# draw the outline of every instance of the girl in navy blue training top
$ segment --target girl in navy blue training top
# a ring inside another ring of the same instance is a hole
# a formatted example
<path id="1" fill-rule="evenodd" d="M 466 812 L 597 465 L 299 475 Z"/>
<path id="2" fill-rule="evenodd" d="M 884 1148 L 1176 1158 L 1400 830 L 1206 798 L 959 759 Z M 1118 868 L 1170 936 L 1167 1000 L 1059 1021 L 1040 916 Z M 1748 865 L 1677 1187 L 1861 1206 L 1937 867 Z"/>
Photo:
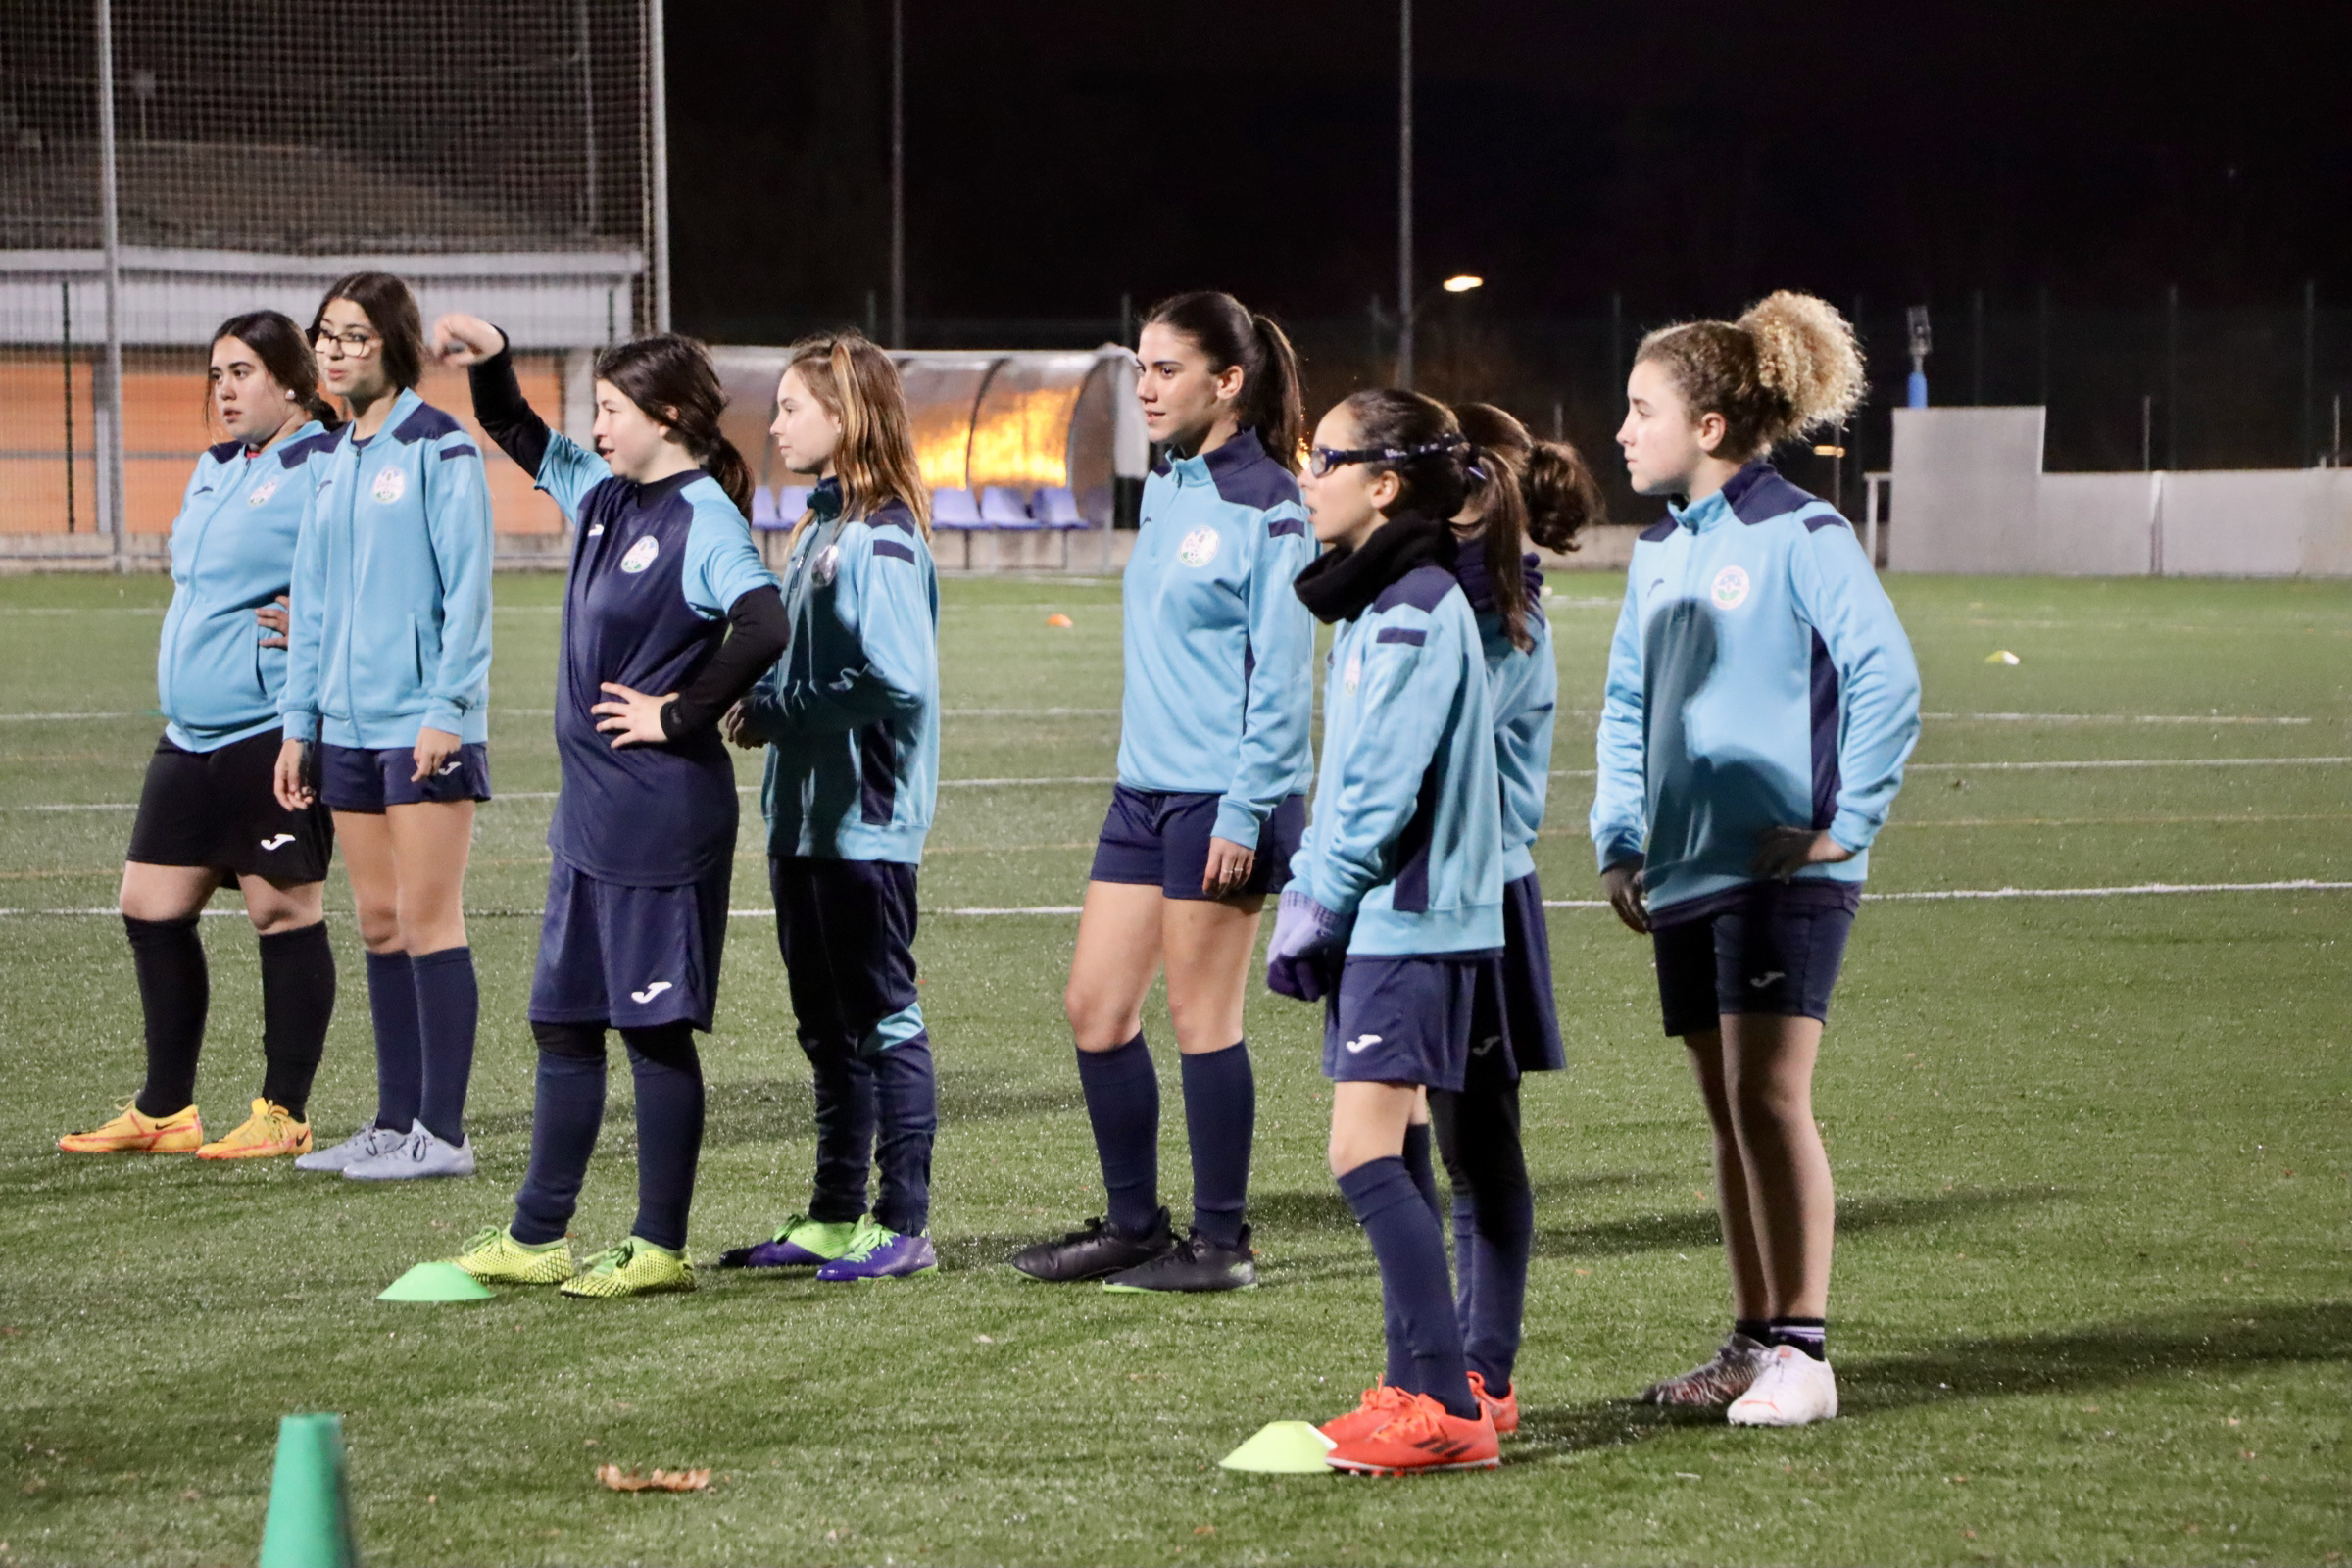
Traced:
<path id="1" fill-rule="evenodd" d="M 817 1143 L 815 1183 L 807 1210 L 786 1220 L 767 1241 L 722 1254 L 721 1266 L 813 1266 L 827 1283 L 904 1277 L 935 1271 L 938 1256 L 928 1234 L 931 1155 L 937 1121 L 935 1069 L 912 957 L 918 866 L 936 800 L 939 742 L 938 588 L 928 541 L 928 508 L 899 371 L 886 352 L 854 331 L 798 343 L 780 377 L 774 434 L 778 456 L 791 471 L 819 482 L 789 542 L 785 581 L 793 649 L 728 719 L 730 739 L 767 752 L 761 803 L 769 825 L 769 871 L 800 1046 L 812 1067 Z M 869 1165 L 879 1165 L 879 1197 L 867 1214 Z"/>
<path id="2" fill-rule="evenodd" d="M 65 1152 L 193 1152 L 220 1160 L 303 1154 L 312 1147 L 306 1102 L 335 1001 L 335 965 L 323 921 L 322 885 L 332 846 L 332 820 L 317 803 L 289 810 L 273 795 L 278 695 L 285 676 L 284 611 L 309 483 L 304 462 L 339 418 L 317 390 L 315 363 L 296 323 L 273 310 L 234 317 L 217 331 L 210 348 L 210 411 L 229 437 L 199 458 L 171 536 L 172 592 L 157 659 L 159 704 L 168 723 L 150 760 L 119 894 L 145 1017 L 147 1079 L 134 1100 L 103 1127 L 59 1140 Z M 265 1073 L 247 1121 L 208 1144 L 193 1098 L 211 993 L 197 917 L 215 890 L 234 881 L 260 942 Z"/>
<path id="3" fill-rule="evenodd" d="M 668 333 L 607 349 L 596 365 L 595 452 L 550 430 L 523 400 L 501 331 L 473 317 L 450 316 L 435 325 L 446 361 L 469 367 L 477 416 L 488 432 L 555 499 L 576 530 L 564 610 L 554 712 L 563 782 L 548 836 L 554 858 L 528 1014 L 540 1049 L 531 1163 L 510 1226 L 478 1232 L 455 1261 L 479 1279 L 559 1285 L 571 1297 L 616 1298 L 695 1287 L 684 1250 L 706 1101 L 694 1031 L 712 1027 L 739 813 L 734 772 L 716 722 L 783 652 L 789 632 L 774 579 L 760 563 L 744 514 L 752 480 L 741 456 L 717 431 L 723 397 L 706 349 Z M 640 1208 L 628 1239 L 574 1267 L 565 1235 L 603 1119 L 607 1030 L 618 1028 L 636 1079 Z"/>
<path id="4" fill-rule="evenodd" d="M 369 1181 L 471 1175 L 475 1158 L 463 1127 L 478 1019 L 478 987 L 462 904 L 477 802 L 488 800 L 487 704 L 491 639 L 492 520 L 481 455 L 456 419 L 416 396 L 425 354 L 418 309 L 405 282 L 384 272 L 355 272 L 330 285 L 312 327 L 326 390 L 348 400 L 353 417 L 310 461 L 309 504 L 296 552 L 276 793 L 290 810 L 319 800 L 333 811 L 364 943 L 377 1060 L 376 1115 L 348 1141 L 297 1157 L 297 1167 Z"/>

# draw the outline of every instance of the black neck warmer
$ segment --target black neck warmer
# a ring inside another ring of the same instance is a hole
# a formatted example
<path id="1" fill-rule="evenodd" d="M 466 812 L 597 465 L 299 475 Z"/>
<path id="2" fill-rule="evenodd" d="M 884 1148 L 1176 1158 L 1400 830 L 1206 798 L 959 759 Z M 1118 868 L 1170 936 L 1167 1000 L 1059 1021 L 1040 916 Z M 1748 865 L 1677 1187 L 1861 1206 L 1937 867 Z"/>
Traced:
<path id="1" fill-rule="evenodd" d="M 1423 564 L 1435 564 L 1450 571 L 1453 558 L 1450 531 L 1443 521 L 1407 513 L 1383 523 L 1360 548 L 1332 547 L 1307 565 L 1296 579 L 1296 594 L 1318 619 L 1328 623 L 1354 619 L 1389 586 Z"/>

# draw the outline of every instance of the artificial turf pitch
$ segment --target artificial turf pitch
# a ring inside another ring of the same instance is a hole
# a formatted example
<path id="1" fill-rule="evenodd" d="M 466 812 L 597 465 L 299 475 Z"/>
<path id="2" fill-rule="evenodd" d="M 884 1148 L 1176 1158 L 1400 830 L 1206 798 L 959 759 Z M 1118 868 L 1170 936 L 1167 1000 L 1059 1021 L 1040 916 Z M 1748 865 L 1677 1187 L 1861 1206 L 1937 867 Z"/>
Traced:
<path id="1" fill-rule="evenodd" d="M 1830 1320 L 1845 1416 L 1801 1432 L 1743 1432 L 1625 1402 L 1630 1393 L 1710 1350 L 1728 1316 L 1699 1108 L 1675 1046 L 1659 1037 L 1646 947 L 1596 909 L 1554 909 L 1553 952 L 1573 1070 L 1526 1091 L 1539 1229 L 1519 1387 L 1527 1420 L 1498 1473 L 1393 1482 L 1234 1476 L 1214 1461 L 1269 1419 L 1336 1414 L 1381 1367 L 1379 1291 L 1366 1247 L 1326 1175 L 1317 1014 L 1256 990 L 1248 1020 L 1262 1101 L 1252 1204 L 1263 1288 L 1176 1300 L 1029 1284 L 1001 1260 L 1101 1206 L 1059 1000 L 1076 922 L 1066 914 L 940 913 L 1075 904 L 1112 769 L 1120 659 L 1115 584 L 956 579 L 944 585 L 945 768 L 947 787 L 923 874 L 922 991 L 942 1068 L 934 1278 L 855 1288 L 704 1270 L 698 1295 L 605 1305 L 517 1290 L 476 1306 L 379 1305 L 378 1289 L 508 1209 L 526 1157 L 532 1056 L 523 1012 L 545 865 L 558 582 L 499 580 L 493 771 L 468 890 L 484 1007 L 470 1116 L 483 1172 L 471 1182 L 370 1188 L 269 1164 L 60 1156 L 52 1142 L 137 1087 L 140 1021 L 120 924 L 110 916 L 0 916 L 0 1562 L 252 1561 L 281 1412 L 343 1412 L 362 1545 L 374 1563 L 2335 1562 L 2350 1545 L 2352 892 L 2309 890 L 1866 905 L 1838 998 L 1817 1094 L 1838 1186 L 1841 1232 Z M 2341 584 L 1892 579 L 1935 716 L 1874 865 L 1874 893 L 2352 879 L 2352 591 Z M 34 911 L 109 906 L 130 813 L 39 808 L 132 802 L 154 736 L 152 660 L 165 582 L 48 578 L 0 581 L 0 906 Z M 692 1248 L 699 1259 L 762 1235 L 807 1197 L 809 1101 L 767 919 L 737 918 L 731 933 Z M 199 1102 L 216 1131 L 239 1121 L 260 1074 L 255 944 L 235 916 L 206 921 L 216 1000 Z M 1618 577 L 1554 577 L 1563 711 L 1555 767 L 1584 769 Z M 312 1114 L 335 1138 L 373 1106 L 364 981 L 340 874 L 328 901 L 344 989 Z M 625 1070 L 575 1229 L 583 1251 L 619 1240 L 634 1206 Z M 1539 864 L 1551 898 L 1593 898 L 1583 776 L 1558 778 Z M 708 1494 L 617 1495 L 591 1480 L 598 1463 L 715 1469 Z M 1154 1009 L 1167 1114 L 1162 1189 L 1180 1207 L 1187 1182 L 1170 1034 Z M 747 811 L 734 906 L 765 907 L 761 838 Z"/>

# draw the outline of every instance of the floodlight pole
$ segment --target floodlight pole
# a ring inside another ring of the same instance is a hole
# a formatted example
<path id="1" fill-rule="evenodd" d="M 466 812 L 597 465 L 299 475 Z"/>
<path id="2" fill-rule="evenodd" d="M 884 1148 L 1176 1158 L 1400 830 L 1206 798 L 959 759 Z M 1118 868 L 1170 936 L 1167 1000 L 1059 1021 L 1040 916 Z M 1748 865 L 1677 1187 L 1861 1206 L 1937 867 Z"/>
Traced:
<path id="1" fill-rule="evenodd" d="M 652 147 L 652 217 L 653 326 L 660 333 L 671 329 L 670 229 L 666 114 L 664 0 L 648 0 L 649 130 Z"/>
<path id="2" fill-rule="evenodd" d="M 110 533 L 112 563 L 118 573 L 127 568 L 122 466 L 122 348 L 119 308 L 120 282 L 120 235 L 114 69 L 110 0 L 95 0 L 98 54 L 105 343 L 98 412 L 100 426 L 96 445 L 99 520 Z"/>
<path id="3" fill-rule="evenodd" d="M 904 77 L 905 45 L 903 0 L 892 0 L 891 156 L 890 326 L 889 346 L 900 349 L 906 348 L 905 280 L 905 165 Z"/>
<path id="4" fill-rule="evenodd" d="M 1396 376 L 1397 385 L 1408 390 L 1413 386 L 1417 307 L 1413 271 L 1413 93 L 1412 0 L 1400 0 L 1398 101 L 1398 225 L 1397 240 L 1398 299 L 1400 306 Z"/>

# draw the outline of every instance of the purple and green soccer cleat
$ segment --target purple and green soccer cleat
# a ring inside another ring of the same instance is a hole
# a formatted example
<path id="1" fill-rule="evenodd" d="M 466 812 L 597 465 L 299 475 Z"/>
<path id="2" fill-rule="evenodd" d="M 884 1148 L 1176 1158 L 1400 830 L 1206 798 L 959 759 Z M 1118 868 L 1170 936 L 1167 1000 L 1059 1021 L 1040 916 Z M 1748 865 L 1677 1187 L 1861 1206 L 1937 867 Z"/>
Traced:
<path id="1" fill-rule="evenodd" d="M 777 1230 L 769 1241 L 725 1251 L 718 1260 L 721 1268 L 819 1267 L 849 1252 L 860 1234 L 861 1221 L 820 1222 L 796 1214 Z"/>
<path id="2" fill-rule="evenodd" d="M 869 1220 L 861 1221 L 851 1248 L 818 1269 L 816 1277 L 820 1282 L 845 1282 L 908 1277 L 935 1271 L 939 1265 L 935 1250 L 928 1236 L 901 1234 Z"/>

